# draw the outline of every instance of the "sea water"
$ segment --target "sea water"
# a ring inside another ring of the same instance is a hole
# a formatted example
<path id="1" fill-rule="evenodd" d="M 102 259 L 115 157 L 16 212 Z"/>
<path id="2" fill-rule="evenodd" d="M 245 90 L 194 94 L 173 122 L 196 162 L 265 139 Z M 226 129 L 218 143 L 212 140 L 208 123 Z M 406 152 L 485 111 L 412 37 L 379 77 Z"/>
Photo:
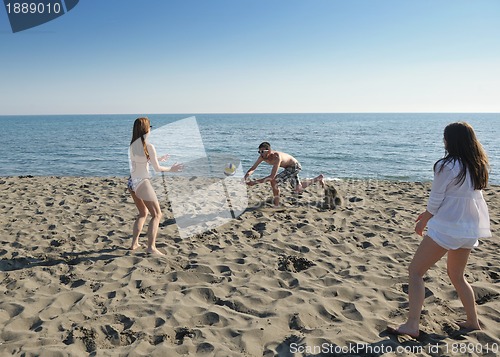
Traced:
<path id="1" fill-rule="evenodd" d="M 273 149 L 291 154 L 301 162 L 303 178 L 316 176 L 321 173 L 328 179 L 374 179 L 404 181 L 431 181 L 433 176 L 432 167 L 435 161 L 444 156 L 443 131 L 447 124 L 456 121 L 467 121 L 473 126 L 489 157 L 491 166 L 490 183 L 500 184 L 500 114 L 396 114 L 366 114 L 148 114 L 154 130 L 194 115 L 204 150 L 208 156 L 221 156 L 228 155 L 239 159 L 244 173 L 258 158 L 258 145 L 264 141 L 270 142 Z M 49 176 L 129 176 L 128 153 L 133 123 L 137 115 L 122 115 L 82 115 L 0 116 L 0 176 L 36 175 Z M 175 154 L 165 165 L 177 161 L 189 161 L 189 152 L 183 157 L 183 146 L 189 147 L 188 137 L 184 143 L 178 137 L 172 150 Z M 263 162 L 255 173 L 255 177 L 267 176 L 272 168 Z M 169 138 L 163 137 L 162 141 L 168 148 Z M 161 156 L 167 152 L 157 152 Z"/>

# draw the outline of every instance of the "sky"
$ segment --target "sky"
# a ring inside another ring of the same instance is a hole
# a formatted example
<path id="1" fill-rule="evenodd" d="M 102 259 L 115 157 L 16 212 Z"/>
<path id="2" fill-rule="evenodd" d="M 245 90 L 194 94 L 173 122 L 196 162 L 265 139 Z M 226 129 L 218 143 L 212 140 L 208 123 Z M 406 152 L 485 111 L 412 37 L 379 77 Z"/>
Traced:
<path id="1" fill-rule="evenodd" d="M 0 115 L 47 114 L 260 113 L 435 112 L 500 112 L 500 0 L 178 0 L 81 0 L 73 10 L 54 20 L 34 28 L 15 33 L 10 28 L 5 7 L 0 7 Z"/>

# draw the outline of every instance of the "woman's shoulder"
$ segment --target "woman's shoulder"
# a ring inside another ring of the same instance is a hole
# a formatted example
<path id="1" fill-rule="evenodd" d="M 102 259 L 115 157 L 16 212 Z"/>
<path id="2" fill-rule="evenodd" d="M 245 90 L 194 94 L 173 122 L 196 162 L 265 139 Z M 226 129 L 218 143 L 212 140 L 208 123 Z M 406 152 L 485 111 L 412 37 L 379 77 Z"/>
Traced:
<path id="1" fill-rule="evenodd" d="M 460 161 L 460 160 L 453 158 L 444 158 L 439 160 L 438 160 L 435 165 L 435 169 L 437 172 L 448 171 L 460 170 L 462 165 Z"/>

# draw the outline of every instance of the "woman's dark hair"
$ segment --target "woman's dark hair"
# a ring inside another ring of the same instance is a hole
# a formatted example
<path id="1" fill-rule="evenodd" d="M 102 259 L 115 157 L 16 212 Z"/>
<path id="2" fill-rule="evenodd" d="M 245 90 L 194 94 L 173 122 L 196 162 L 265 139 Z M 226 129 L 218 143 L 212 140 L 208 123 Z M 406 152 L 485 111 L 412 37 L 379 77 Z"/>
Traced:
<path id="1" fill-rule="evenodd" d="M 444 138 L 445 142 L 446 156 L 435 163 L 434 168 L 434 172 L 438 167 L 440 173 L 447 163 L 458 161 L 463 165 L 456 179 L 457 184 L 462 184 L 466 177 L 468 171 L 475 190 L 486 188 L 488 182 L 489 172 L 488 174 L 489 166 L 488 159 L 485 151 L 481 144 L 478 140 L 471 125 L 465 122 L 458 122 L 447 125 L 444 131 Z"/>

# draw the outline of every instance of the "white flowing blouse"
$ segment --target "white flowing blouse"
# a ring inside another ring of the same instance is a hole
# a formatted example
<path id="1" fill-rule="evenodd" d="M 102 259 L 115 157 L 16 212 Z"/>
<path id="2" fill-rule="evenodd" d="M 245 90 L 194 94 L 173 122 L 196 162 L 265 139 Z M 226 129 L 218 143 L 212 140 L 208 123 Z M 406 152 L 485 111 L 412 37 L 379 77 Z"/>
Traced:
<path id="1" fill-rule="evenodd" d="M 433 216 L 428 223 L 428 228 L 445 235 L 457 238 L 476 238 L 491 237 L 490 224 L 488 209 L 481 190 L 475 190 L 468 171 L 465 179 L 462 184 L 457 184 L 456 178 L 461 170 L 462 164 L 457 160 L 445 164 L 440 172 L 441 163 L 437 164 L 431 191 L 428 202 L 427 209 Z"/>

